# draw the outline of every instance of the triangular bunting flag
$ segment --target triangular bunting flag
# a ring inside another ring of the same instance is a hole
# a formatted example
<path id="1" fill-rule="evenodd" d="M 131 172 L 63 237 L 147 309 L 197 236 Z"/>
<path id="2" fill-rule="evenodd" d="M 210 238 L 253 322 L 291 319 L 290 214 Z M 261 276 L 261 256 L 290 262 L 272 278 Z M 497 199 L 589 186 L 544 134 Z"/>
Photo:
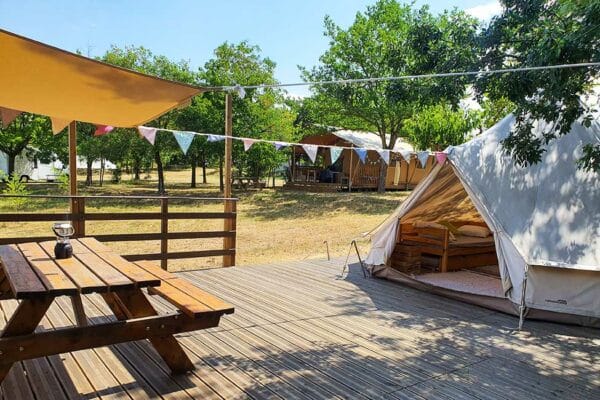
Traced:
<path id="1" fill-rule="evenodd" d="M 404 160 L 408 163 L 410 163 L 411 159 L 411 154 L 413 153 L 409 150 L 402 150 L 399 152 Z"/>
<path id="2" fill-rule="evenodd" d="M 430 154 L 428 151 L 422 151 L 417 153 L 417 157 L 423 169 L 426 165 Z"/>
<path id="3" fill-rule="evenodd" d="M 138 130 L 141 136 L 145 138 L 150 144 L 154 145 L 157 131 L 158 130 L 157 128 L 141 126 L 138 126 Z"/>
<path id="4" fill-rule="evenodd" d="M 280 150 L 281 149 L 289 146 L 289 144 L 282 142 L 275 142 L 273 144 L 276 150 Z"/>
<path id="5" fill-rule="evenodd" d="M 59 133 L 70 124 L 71 121 L 53 117 L 51 117 L 52 129 L 53 134 L 55 134 L 55 135 Z"/>
<path id="6" fill-rule="evenodd" d="M 358 156 L 360 160 L 363 164 L 366 162 L 367 150 L 368 149 L 360 148 L 354 148 L 354 150 Z"/>
<path id="7" fill-rule="evenodd" d="M 244 150 L 247 151 L 249 150 L 256 141 L 257 140 L 251 139 L 242 139 L 244 146 Z"/>
<path id="8" fill-rule="evenodd" d="M 96 125 L 96 129 L 94 135 L 95 136 L 101 136 L 106 134 L 114 130 L 114 127 L 110 126 L 102 125 Z"/>
<path id="9" fill-rule="evenodd" d="M 385 163 L 389 165 L 390 157 L 390 151 L 385 149 L 379 149 L 377 151 L 382 159 L 383 159 Z"/>
<path id="10" fill-rule="evenodd" d="M 0 107 L 0 117 L 2 121 L 2 125 L 3 127 L 7 127 L 11 122 L 15 120 L 17 116 L 21 114 L 21 111 L 10 109 L 11 108 Z"/>
<path id="11" fill-rule="evenodd" d="M 435 155 L 435 157 L 438 163 L 443 165 L 447 158 L 447 154 L 444 152 L 436 152 Z"/>
<path id="12" fill-rule="evenodd" d="M 331 147 L 330 150 L 331 163 L 333 166 L 338 159 L 342 153 L 343 149 L 338 147 Z"/>
<path id="13" fill-rule="evenodd" d="M 225 139 L 224 136 L 218 135 L 210 134 L 208 135 L 207 136 L 207 141 L 210 142 L 215 142 L 222 141 Z"/>
<path id="14" fill-rule="evenodd" d="M 187 154 L 187 152 L 193 140 L 195 135 L 193 133 L 184 131 L 173 131 L 173 134 L 176 140 L 184 154 Z"/>
<path id="15" fill-rule="evenodd" d="M 310 159 L 313 163 L 316 161 L 317 151 L 318 153 L 318 146 L 314 145 L 304 144 L 306 145 L 302 145 L 302 147 Z"/>

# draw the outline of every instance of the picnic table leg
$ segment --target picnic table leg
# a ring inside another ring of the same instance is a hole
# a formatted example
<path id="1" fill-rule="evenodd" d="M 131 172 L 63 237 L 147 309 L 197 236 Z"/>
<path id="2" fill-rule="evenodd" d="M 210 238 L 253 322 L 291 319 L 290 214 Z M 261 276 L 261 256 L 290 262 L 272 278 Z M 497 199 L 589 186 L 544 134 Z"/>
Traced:
<path id="1" fill-rule="evenodd" d="M 138 318 L 158 315 L 158 314 L 142 291 L 139 289 L 113 292 L 103 294 L 104 299 L 119 320 L 123 320 L 129 318 Z M 169 367 L 173 373 L 180 373 L 193 370 L 194 366 L 193 364 L 173 335 L 167 335 L 165 336 L 149 338 L 152 345 Z"/>
<path id="2" fill-rule="evenodd" d="M 70 296 L 73 309 L 76 321 L 78 326 L 87 326 L 88 322 L 83 305 L 81 295 L 76 295 Z"/>
<path id="3" fill-rule="evenodd" d="M 39 298 L 22 300 L 6 325 L 0 336 L 5 337 L 25 335 L 34 332 L 39 323 L 53 301 L 53 297 L 43 297 Z M 14 363 L 10 360 L 2 359 L 0 355 L 0 383 L 4 380 L 10 369 Z"/>

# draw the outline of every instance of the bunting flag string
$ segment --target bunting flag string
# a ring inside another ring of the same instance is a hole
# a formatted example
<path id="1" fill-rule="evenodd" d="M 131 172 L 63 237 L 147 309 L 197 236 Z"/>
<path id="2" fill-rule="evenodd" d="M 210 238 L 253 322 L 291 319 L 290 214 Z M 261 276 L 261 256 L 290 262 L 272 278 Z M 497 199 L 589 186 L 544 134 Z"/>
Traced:
<path id="1" fill-rule="evenodd" d="M 302 147 L 313 164 L 316 160 L 316 158 L 319 146 L 315 145 L 307 144 L 303 144 Z"/>
<path id="2" fill-rule="evenodd" d="M 435 157 L 438 163 L 443 165 L 447 158 L 447 153 L 443 152 L 436 152 L 435 155 Z"/>
<path id="3" fill-rule="evenodd" d="M 246 151 L 248 151 L 256 141 L 257 140 L 251 139 L 243 139 L 244 149 Z"/>
<path id="4" fill-rule="evenodd" d="M 2 124 L 3 127 L 6 127 L 13 121 L 21 114 L 21 111 L 10 109 L 11 108 L 0 107 L 0 117 Z"/>
<path id="5" fill-rule="evenodd" d="M 367 149 L 365 148 L 354 148 L 354 150 L 358 156 L 361 162 L 361 163 L 365 164 L 366 160 L 367 153 Z"/>
<path id="6" fill-rule="evenodd" d="M 366 163 L 368 151 L 376 151 L 384 162 L 389 165 L 391 161 L 391 153 L 401 154 L 399 155 L 409 163 L 413 154 L 414 154 L 423 168 L 425 167 L 430 156 L 435 157 L 438 163 L 442 163 L 446 161 L 449 151 L 437 152 L 422 151 L 416 152 L 404 149 L 400 150 L 393 150 L 377 148 L 370 148 L 329 145 L 320 145 L 301 143 L 286 142 L 263 139 L 243 137 L 227 136 L 229 139 L 242 141 L 244 146 L 244 150 L 247 151 L 256 143 L 269 143 L 274 146 L 277 151 L 283 148 L 297 146 L 302 148 L 312 162 L 316 161 L 317 155 L 319 148 L 329 149 L 332 164 L 338 160 L 345 148 L 354 151 L 357 155 L 362 163 Z M 138 126 L 139 134 L 154 145 L 157 131 L 161 131 L 170 132 L 174 134 L 177 141 L 183 152 L 186 153 L 190 146 L 194 136 L 205 136 L 208 142 L 217 142 L 226 140 L 226 136 L 218 134 L 171 130 L 142 126 Z M 113 127 L 104 127 L 105 130 Z"/>
<path id="7" fill-rule="evenodd" d="M 188 154 L 187 153 L 192 142 L 194 138 L 194 134 L 192 132 L 182 131 L 174 131 L 173 134 L 176 140 L 184 154 Z"/>
<path id="8" fill-rule="evenodd" d="M 150 144 L 154 145 L 157 131 L 159 129 L 150 127 L 138 126 L 138 130 L 141 136 L 147 140 Z"/>
<path id="9" fill-rule="evenodd" d="M 387 165 L 389 165 L 390 159 L 390 151 L 385 149 L 379 149 L 377 151 L 380 156 Z"/>
<path id="10" fill-rule="evenodd" d="M 417 153 L 417 157 L 423 169 L 425 167 L 430 154 L 428 151 L 421 151 Z"/>
<path id="11" fill-rule="evenodd" d="M 109 133 L 114 130 L 114 127 L 110 126 L 102 125 L 96 125 L 96 129 L 94 133 L 94 136 L 101 136 Z"/>
<path id="12" fill-rule="evenodd" d="M 54 135 L 58 134 L 70 124 L 71 120 L 67 120 L 59 118 L 53 117 L 49 118 L 51 119 L 52 131 Z"/>
<path id="13" fill-rule="evenodd" d="M 343 149 L 338 147 L 332 147 L 330 148 L 330 152 L 331 164 L 333 165 L 339 158 L 342 153 Z"/>
<path id="14" fill-rule="evenodd" d="M 408 163 L 410 163 L 411 159 L 411 154 L 412 154 L 410 150 L 402 150 L 399 152 L 403 159 Z"/>

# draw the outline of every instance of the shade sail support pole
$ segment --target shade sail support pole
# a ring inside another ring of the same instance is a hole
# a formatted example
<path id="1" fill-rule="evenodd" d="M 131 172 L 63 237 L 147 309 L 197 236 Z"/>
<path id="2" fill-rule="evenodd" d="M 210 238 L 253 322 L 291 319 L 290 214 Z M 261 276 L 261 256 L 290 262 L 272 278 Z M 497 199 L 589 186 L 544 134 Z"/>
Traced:
<path id="1" fill-rule="evenodd" d="M 225 132 L 224 169 L 224 198 L 229 199 L 232 197 L 232 126 L 233 121 L 232 98 L 232 93 L 226 93 L 225 98 Z M 236 220 L 227 218 L 224 221 L 224 230 L 228 232 L 236 230 Z M 235 255 L 224 255 L 222 264 L 224 268 L 235 265 Z M 235 238 L 225 237 L 223 243 L 224 250 L 231 250 L 232 246 L 235 250 Z M 225 200 L 224 207 L 224 211 L 227 213 L 235 212 L 235 201 Z"/>
<path id="2" fill-rule="evenodd" d="M 78 217 L 84 212 L 84 199 L 77 197 L 78 193 L 77 184 L 77 130 L 76 121 L 72 121 L 68 127 L 68 143 L 69 177 L 69 195 L 71 196 L 70 201 L 70 210 L 72 225 L 74 229 L 76 238 L 77 237 L 85 236 L 85 222 Z"/>

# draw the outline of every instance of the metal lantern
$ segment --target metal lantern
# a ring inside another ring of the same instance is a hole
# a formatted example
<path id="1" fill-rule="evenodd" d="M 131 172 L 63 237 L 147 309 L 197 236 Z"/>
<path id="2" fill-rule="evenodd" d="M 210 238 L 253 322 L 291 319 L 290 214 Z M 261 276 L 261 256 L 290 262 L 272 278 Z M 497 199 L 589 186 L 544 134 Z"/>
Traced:
<path id="1" fill-rule="evenodd" d="M 68 222 L 58 222 L 53 225 L 52 229 L 56 236 L 57 242 L 54 249 L 55 257 L 58 259 L 63 259 L 70 258 L 73 253 L 73 249 L 70 243 L 70 238 L 75 232 L 73 226 Z"/>

